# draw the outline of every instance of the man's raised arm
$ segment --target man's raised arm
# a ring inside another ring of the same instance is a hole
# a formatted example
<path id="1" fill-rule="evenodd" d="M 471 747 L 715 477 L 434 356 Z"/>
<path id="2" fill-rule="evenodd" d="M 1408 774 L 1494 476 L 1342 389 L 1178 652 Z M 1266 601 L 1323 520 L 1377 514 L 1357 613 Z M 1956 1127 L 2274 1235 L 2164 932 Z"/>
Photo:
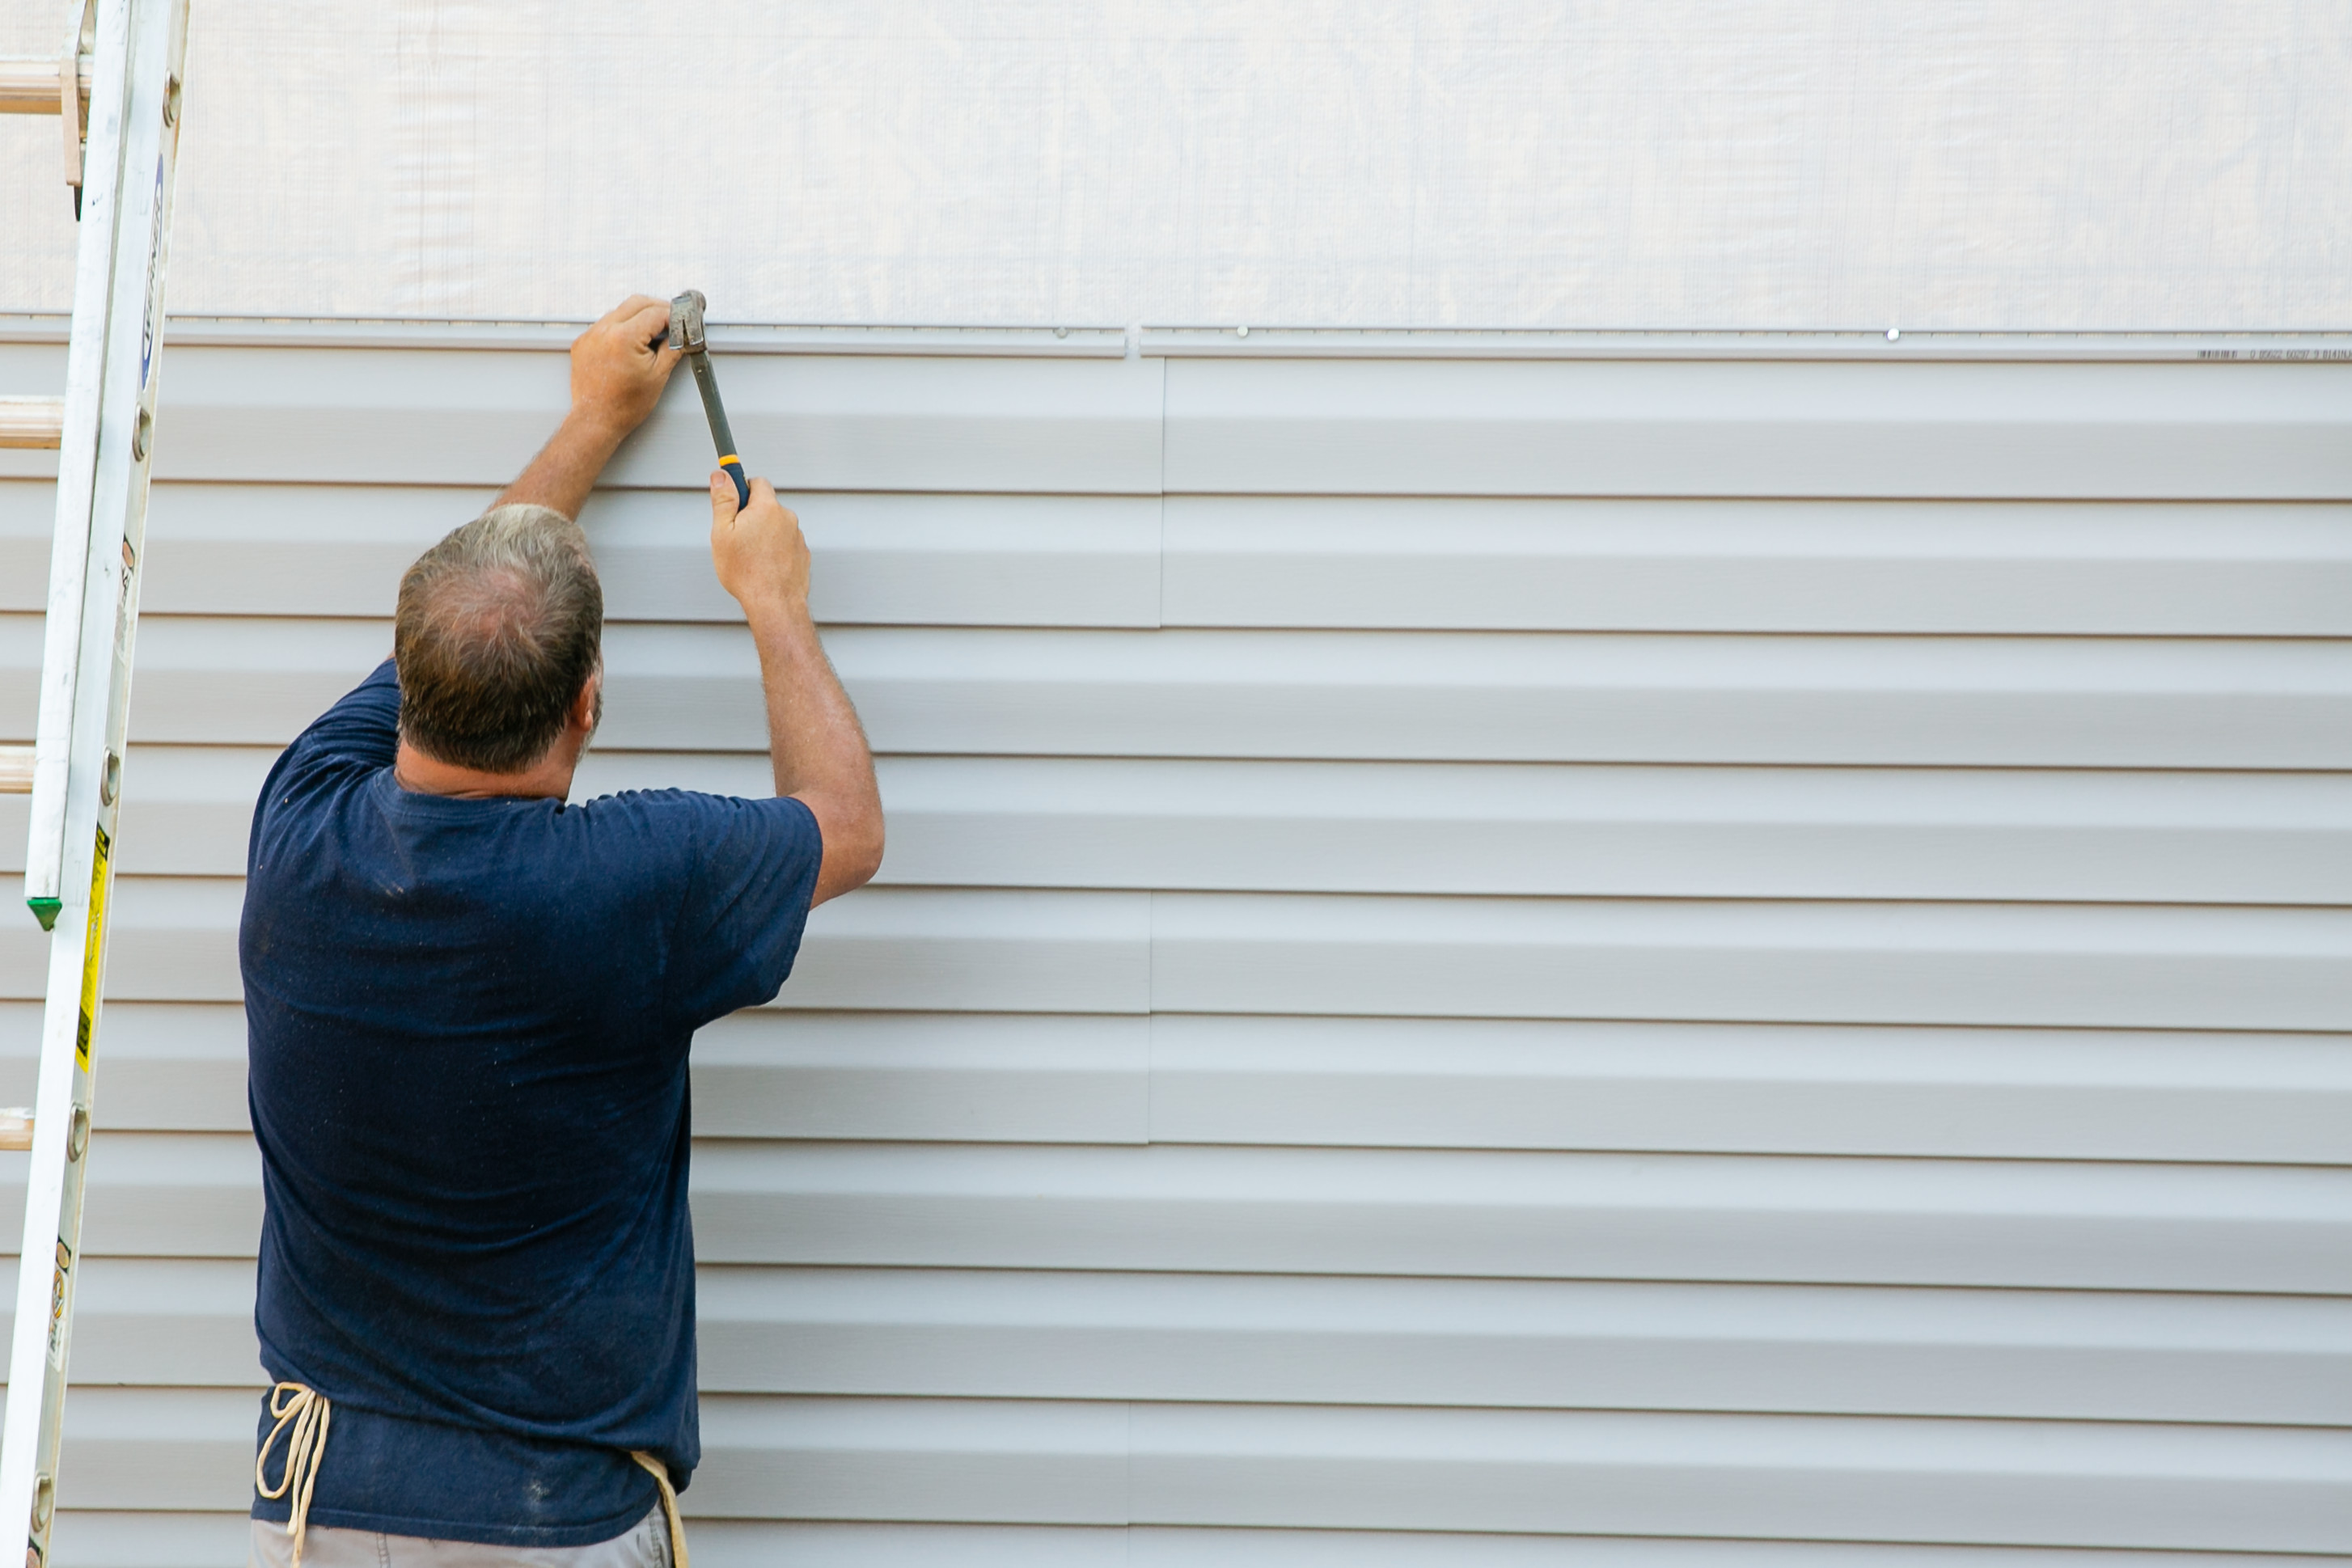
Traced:
<path id="1" fill-rule="evenodd" d="M 571 408 L 562 424 L 517 480 L 497 497 L 492 507 L 519 503 L 542 505 L 576 519 L 588 494 L 620 443 L 649 416 L 681 356 L 674 345 L 652 346 L 668 324 L 668 306 L 646 296 L 634 295 L 609 312 L 575 340 L 571 350 Z"/>
<path id="2" fill-rule="evenodd" d="M 820 643 L 807 604 L 811 557 L 795 515 L 782 506 L 768 480 L 753 479 L 750 503 L 739 510 L 732 480 L 721 470 L 711 475 L 712 554 L 719 582 L 742 606 L 760 655 L 776 790 L 803 801 L 816 818 L 823 839 L 823 861 L 812 903 L 822 903 L 866 883 L 880 866 L 884 845 L 883 814 L 869 749 L 858 719 Z"/>

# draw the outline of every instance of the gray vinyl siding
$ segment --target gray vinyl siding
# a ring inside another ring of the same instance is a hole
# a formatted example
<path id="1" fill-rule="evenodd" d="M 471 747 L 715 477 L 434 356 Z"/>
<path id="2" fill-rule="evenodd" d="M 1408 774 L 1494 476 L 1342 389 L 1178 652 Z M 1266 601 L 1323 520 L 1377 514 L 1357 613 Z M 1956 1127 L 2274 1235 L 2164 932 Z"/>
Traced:
<path id="1" fill-rule="evenodd" d="M 879 750 L 892 846 L 878 886 L 819 911 L 784 994 L 704 1032 L 694 1061 L 706 1465 L 685 1500 L 707 1564 L 1595 1568 L 2088 1568 L 2134 1547 L 2219 1564 L 2352 1552 L 2352 367 L 2320 364 L 1193 357 L 1172 334 L 1122 360 L 1115 335 L 957 343 L 943 333 L 864 354 L 735 353 L 720 369 L 746 453 L 803 507 L 829 645 Z M 166 363 L 67 1454 L 60 1561 L 153 1565 L 239 1562 L 257 1372 L 249 1322 L 258 1166 L 246 1126 L 235 936 L 249 803 L 278 747 L 384 654 L 398 570 L 519 468 L 562 406 L 562 357 L 471 330 L 255 329 L 173 343 Z M 582 789 L 766 787 L 753 652 L 706 564 L 699 411 L 673 395 L 584 517 L 607 577 L 609 706 Z M 0 452 L 0 741 L 30 735 L 53 459 Z M 0 917 L 0 1093 L 27 1091 L 42 943 L 24 917 Z M 0 342 L 0 392 L 47 390 L 62 350 Z M 22 800 L 0 801 L 0 872 L 20 869 Z"/>

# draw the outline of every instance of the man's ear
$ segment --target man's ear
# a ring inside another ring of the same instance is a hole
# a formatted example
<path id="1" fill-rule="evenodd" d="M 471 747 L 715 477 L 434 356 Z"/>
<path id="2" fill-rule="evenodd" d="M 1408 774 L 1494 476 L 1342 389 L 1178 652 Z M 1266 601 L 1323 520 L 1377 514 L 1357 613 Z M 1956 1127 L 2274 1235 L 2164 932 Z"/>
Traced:
<path id="1" fill-rule="evenodd" d="M 603 669 L 599 667 L 590 674 L 576 698 L 568 716 L 569 723 L 574 728 L 593 732 L 601 717 Z"/>

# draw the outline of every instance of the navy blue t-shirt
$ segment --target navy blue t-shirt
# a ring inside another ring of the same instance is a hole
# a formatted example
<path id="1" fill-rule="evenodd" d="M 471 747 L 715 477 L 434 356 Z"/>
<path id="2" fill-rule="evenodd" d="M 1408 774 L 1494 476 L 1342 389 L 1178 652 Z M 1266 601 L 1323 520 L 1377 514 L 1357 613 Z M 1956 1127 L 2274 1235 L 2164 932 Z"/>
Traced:
<path id="1" fill-rule="evenodd" d="M 703 1023 L 773 997 L 793 966 L 822 856 L 818 825 L 803 803 L 667 791 L 621 793 L 576 807 L 548 800 L 464 800 L 404 791 L 394 779 L 399 691 L 389 662 L 299 737 L 271 771 L 254 817 L 240 945 L 249 1035 L 249 1100 L 267 1195 L 256 1315 L 264 1369 L 330 1397 L 334 1411 L 309 1518 L 315 1524 L 513 1546 L 583 1545 L 622 1534 L 655 1504 L 655 1485 L 628 1453 L 650 1449 L 683 1490 L 698 1460 L 687 1064 L 691 1033 Z M 289 1503 L 256 1499 L 254 1516 L 284 1521 Z"/>

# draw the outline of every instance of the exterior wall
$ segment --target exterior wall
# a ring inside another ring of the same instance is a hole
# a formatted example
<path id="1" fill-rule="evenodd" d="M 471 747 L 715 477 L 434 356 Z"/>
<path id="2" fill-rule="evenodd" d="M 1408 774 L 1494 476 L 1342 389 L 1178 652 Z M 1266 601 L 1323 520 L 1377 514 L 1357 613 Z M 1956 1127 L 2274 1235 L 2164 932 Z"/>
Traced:
<path id="1" fill-rule="evenodd" d="M 881 752 L 893 843 L 880 885 L 821 911 L 784 995 L 706 1031 L 696 1062 L 706 1467 L 686 1498 L 704 1563 L 1860 1565 L 2112 1562 L 2066 1549 L 2330 1554 L 2352 1545 L 2352 371 L 2319 364 L 1215 359 L 1040 336 L 978 354 L 735 353 L 720 369 L 746 451 L 796 495 L 814 540 L 827 640 Z M 520 467 L 562 403 L 560 353 L 416 329 L 373 348 L 257 329 L 172 346 L 153 508 L 60 1537 L 65 1562 L 234 1563 L 250 1457 L 256 1160 L 245 1125 L 235 930 L 249 800 L 277 747 L 383 654 L 397 570 Z M 584 791 L 661 781 L 751 791 L 765 779 L 754 661 L 705 559 L 699 411 L 680 387 L 584 518 L 608 574 L 610 702 Z M 0 468 L 0 740 L 29 737 L 50 497 L 40 454 Z M 27 1090 L 40 951 L 30 920 L 0 914 L 1 1096 Z M 61 349 L 0 343 L 0 392 L 49 385 Z M 19 867 L 22 800 L 0 804 L 0 870 Z"/>

